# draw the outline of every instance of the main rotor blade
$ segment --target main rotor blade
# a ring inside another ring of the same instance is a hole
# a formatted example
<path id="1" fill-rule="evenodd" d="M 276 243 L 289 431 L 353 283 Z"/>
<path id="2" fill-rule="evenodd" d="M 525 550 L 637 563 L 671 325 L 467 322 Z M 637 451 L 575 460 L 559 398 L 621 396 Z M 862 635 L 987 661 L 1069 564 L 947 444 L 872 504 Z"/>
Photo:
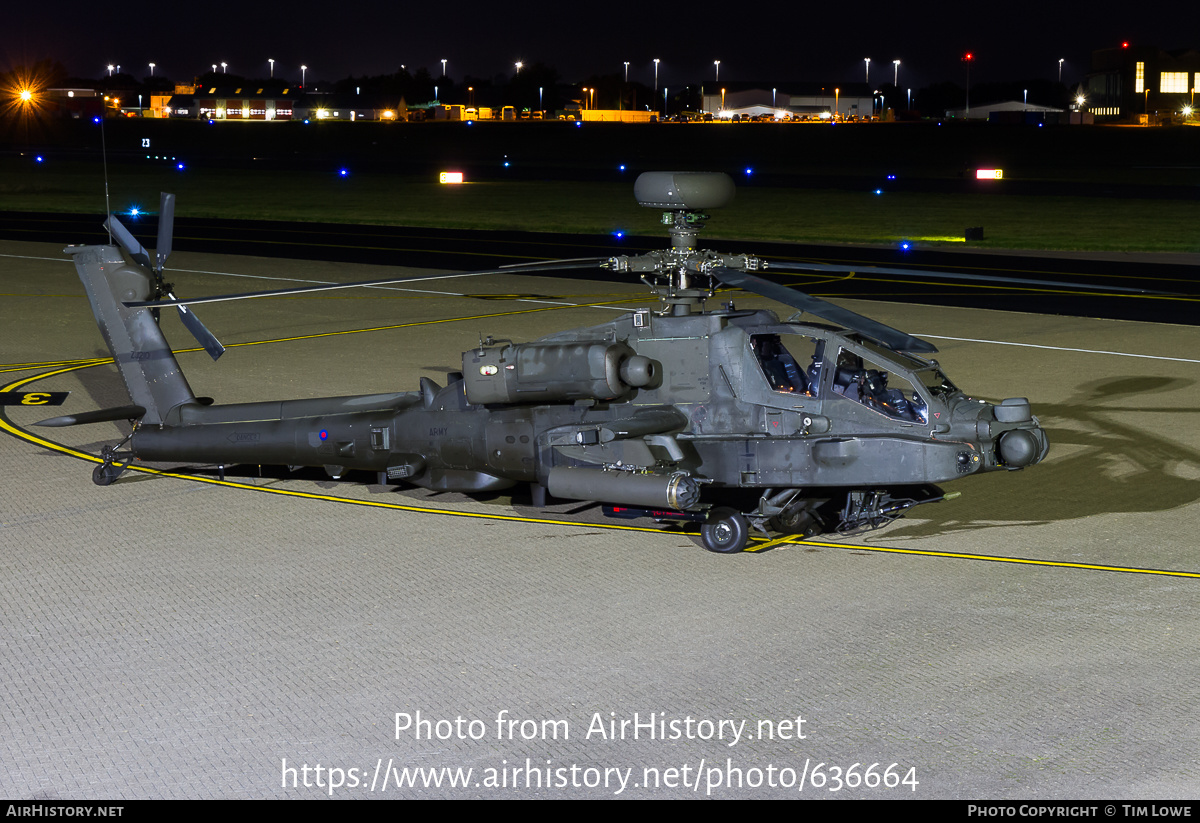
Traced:
<path id="1" fill-rule="evenodd" d="M 605 258 L 568 258 L 543 261 L 532 263 L 508 264 L 499 268 L 507 271 L 520 270 L 549 269 L 573 269 L 595 267 L 599 267 L 611 259 L 609 256 Z"/>
<path id="2" fill-rule="evenodd" d="M 856 273 L 866 275 L 876 274 L 915 278 L 985 282 L 1016 285 L 1029 285 L 1080 290 L 1103 291 L 1160 296 L 1170 296 L 1176 293 L 1128 287 L 1110 286 L 1070 282 L 989 275 L 869 266 L 852 266 L 836 264 L 802 263 L 768 261 L 767 270 L 794 271 L 807 271 L 827 273 Z"/>
<path id="3" fill-rule="evenodd" d="M 109 215 L 106 219 L 104 225 L 135 262 L 149 269 L 151 266 L 148 252 L 141 244 L 114 215 Z"/>
<path id="4" fill-rule="evenodd" d="M 343 283 L 333 283 L 311 286 L 195 298 L 125 302 L 125 306 L 131 308 L 153 308 L 191 305 L 266 297 L 287 296 L 307 293 L 342 289 L 379 287 L 403 283 L 470 277 L 497 274 L 510 274 L 524 269 L 544 271 L 544 266 L 537 264 L 517 264 L 516 266 L 497 269 L 438 275 L 419 275 L 378 280 Z M 558 267 L 564 269 L 595 268 L 596 262 L 564 264 Z"/>
<path id="5" fill-rule="evenodd" d="M 749 291 L 801 310 L 842 326 L 895 351 L 932 353 L 937 351 L 936 347 L 925 341 L 871 319 L 807 294 L 763 279 L 740 270 L 723 267 L 712 268 L 712 274 L 724 284 Z"/>
<path id="6" fill-rule="evenodd" d="M 181 321 L 203 347 L 210 357 L 215 361 L 225 352 L 225 348 L 220 342 L 204 325 L 186 305 L 177 305 Z M 169 295 L 173 300 L 175 295 Z"/>
<path id="7" fill-rule="evenodd" d="M 161 272 L 172 250 L 173 225 L 175 206 L 175 195 L 163 191 L 160 196 L 159 224 L 156 251 L 156 258 L 157 270 Z"/>

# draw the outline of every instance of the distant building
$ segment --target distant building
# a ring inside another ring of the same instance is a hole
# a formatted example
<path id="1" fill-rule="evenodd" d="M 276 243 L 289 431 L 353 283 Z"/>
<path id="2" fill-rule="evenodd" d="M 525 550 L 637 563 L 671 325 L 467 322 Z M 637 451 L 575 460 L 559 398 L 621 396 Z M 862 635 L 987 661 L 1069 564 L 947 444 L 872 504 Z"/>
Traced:
<path id="1" fill-rule="evenodd" d="M 1020 117 L 1015 121 L 1005 115 L 1012 114 L 1024 115 L 1035 114 L 1039 115 L 1054 114 L 1060 114 L 1065 111 L 1060 108 L 1030 104 L 1020 100 L 1016 101 L 1004 101 L 979 105 L 972 105 L 969 110 L 963 109 L 947 110 L 946 116 L 955 119 L 979 119 L 997 122 L 1020 122 Z"/>
<path id="2" fill-rule="evenodd" d="M 873 95 L 865 84 L 847 84 L 845 88 L 831 86 L 791 87 L 787 91 L 777 88 L 740 88 L 735 90 L 727 86 L 724 92 L 706 85 L 702 97 L 702 110 L 717 115 L 759 116 L 763 114 L 805 116 L 836 115 L 841 118 L 870 118 L 875 111 L 876 101 L 883 100 L 881 95 Z"/>
<path id="3" fill-rule="evenodd" d="M 197 88 L 194 95 L 174 95 L 168 103 L 171 113 L 167 116 L 182 116 L 218 120 L 252 120 L 264 121 L 293 119 L 297 98 L 295 90 L 290 88 L 270 89 L 249 87 L 227 88 L 213 86 L 205 88 Z M 191 97 L 190 103 L 184 98 Z"/>
<path id="4" fill-rule="evenodd" d="M 92 88 L 48 88 L 39 93 L 40 101 L 39 108 L 48 115 L 73 119 L 88 118 L 101 115 L 103 111 L 103 98 Z"/>
<path id="5" fill-rule="evenodd" d="M 1084 87 L 1084 108 L 1099 119 L 1135 121 L 1140 118 L 1168 117 L 1181 114 L 1184 108 L 1194 105 L 1195 90 L 1200 84 L 1200 51 L 1189 49 L 1169 51 L 1147 46 L 1124 46 L 1093 51 L 1092 66 Z"/>

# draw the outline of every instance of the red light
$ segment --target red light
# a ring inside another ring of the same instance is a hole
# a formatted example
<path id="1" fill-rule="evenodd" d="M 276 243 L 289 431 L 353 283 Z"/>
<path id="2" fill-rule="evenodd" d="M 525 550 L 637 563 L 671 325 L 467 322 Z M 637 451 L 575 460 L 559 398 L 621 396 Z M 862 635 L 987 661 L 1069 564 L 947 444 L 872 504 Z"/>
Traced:
<path id="1" fill-rule="evenodd" d="M 964 58 L 965 60 L 969 61 L 973 60 L 973 54 L 971 53 L 967 53 Z"/>
<path id="2" fill-rule="evenodd" d="M 1127 48 L 1130 46 L 1129 45 L 1128 41 L 1124 41 L 1121 47 L 1123 48 Z"/>

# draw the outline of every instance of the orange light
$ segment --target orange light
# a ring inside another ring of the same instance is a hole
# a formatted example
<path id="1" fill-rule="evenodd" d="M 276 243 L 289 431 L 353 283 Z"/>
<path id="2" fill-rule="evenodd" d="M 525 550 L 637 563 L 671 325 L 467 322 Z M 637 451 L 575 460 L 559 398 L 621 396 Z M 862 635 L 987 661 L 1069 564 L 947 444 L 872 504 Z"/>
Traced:
<path id="1" fill-rule="evenodd" d="M 441 172 L 439 176 L 439 182 L 442 184 L 462 184 L 464 181 L 462 172 Z"/>

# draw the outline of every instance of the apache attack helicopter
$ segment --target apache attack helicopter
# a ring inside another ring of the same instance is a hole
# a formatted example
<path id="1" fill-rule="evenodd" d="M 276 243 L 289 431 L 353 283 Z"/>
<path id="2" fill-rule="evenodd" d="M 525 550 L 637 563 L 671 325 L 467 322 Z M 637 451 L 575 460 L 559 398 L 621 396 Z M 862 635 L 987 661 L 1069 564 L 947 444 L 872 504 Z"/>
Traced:
<path id="1" fill-rule="evenodd" d="M 653 172 L 640 175 L 634 189 L 639 204 L 662 210 L 672 247 L 643 255 L 510 266 L 475 275 L 603 267 L 639 276 L 659 298 L 659 307 L 636 309 L 612 321 L 523 343 L 487 340 L 462 356 L 462 370 L 449 373 L 444 387 L 425 377 L 416 392 L 220 405 L 194 395 L 157 323 L 160 309 L 173 306 L 214 360 L 225 350 L 188 308 L 197 303 L 402 282 L 410 278 L 178 300 L 162 277 L 170 250 L 174 197 L 164 193 L 155 258 L 111 215 L 105 223 L 120 245 L 68 247 L 99 325 L 128 391 L 132 405 L 40 421 L 46 427 L 129 419 L 133 432 L 116 447 L 106 447 L 92 477 L 100 486 L 112 483 L 134 461 L 322 467 L 334 479 L 351 470 L 375 472 L 380 483 L 403 482 L 435 490 L 484 494 L 528 483 L 535 506 L 549 497 L 600 502 L 608 515 L 698 522 L 704 547 L 722 553 L 742 551 L 752 530 L 810 536 L 825 532 L 850 533 L 887 525 L 916 505 L 947 499 L 937 484 L 983 472 L 1019 470 L 1045 459 L 1047 437 L 1024 397 L 989 403 L 966 395 L 943 373 L 928 342 L 752 273 L 760 270 L 849 271 L 848 267 L 776 262 L 696 248 L 708 210 L 726 205 L 735 193 L 732 180 L 724 173 Z M 759 294 L 801 311 L 786 322 L 770 311 L 737 309 L 732 302 L 707 310 L 704 305 L 721 285 Z M 805 311 L 824 322 L 797 322 Z"/>

